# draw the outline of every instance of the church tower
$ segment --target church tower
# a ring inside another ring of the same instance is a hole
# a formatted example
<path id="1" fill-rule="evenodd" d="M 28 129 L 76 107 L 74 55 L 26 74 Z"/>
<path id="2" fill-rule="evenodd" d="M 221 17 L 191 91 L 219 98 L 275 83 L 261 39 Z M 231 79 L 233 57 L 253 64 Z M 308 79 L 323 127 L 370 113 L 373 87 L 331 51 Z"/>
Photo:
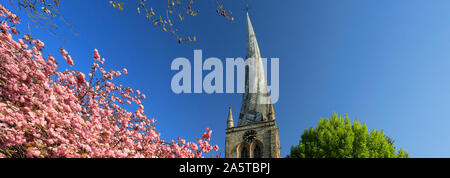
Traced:
<path id="1" fill-rule="evenodd" d="M 234 126 L 231 107 L 230 106 L 227 122 L 225 145 L 225 158 L 280 158 L 280 143 L 273 105 L 269 96 L 268 86 L 261 57 L 260 52 L 256 38 L 249 16 L 247 11 L 247 49 L 246 59 L 250 59 L 245 69 L 245 92 L 243 96 L 241 109 L 237 126 Z"/>

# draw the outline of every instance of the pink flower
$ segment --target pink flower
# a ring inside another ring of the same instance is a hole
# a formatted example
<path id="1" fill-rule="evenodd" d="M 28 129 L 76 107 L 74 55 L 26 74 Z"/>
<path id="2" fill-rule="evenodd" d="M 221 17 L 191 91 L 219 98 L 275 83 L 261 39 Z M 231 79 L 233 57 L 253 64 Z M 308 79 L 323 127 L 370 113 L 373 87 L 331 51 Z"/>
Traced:
<path id="1" fill-rule="evenodd" d="M 204 133 L 203 132 L 202 139 L 207 140 L 209 141 L 212 133 L 212 129 L 211 131 L 208 127 L 206 130 L 208 131 Z"/>
<path id="2" fill-rule="evenodd" d="M 198 148 L 196 144 L 195 143 L 191 143 L 190 146 L 191 150 L 196 151 L 198 150 Z"/>
<path id="3" fill-rule="evenodd" d="M 74 63 L 72 57 L 69 55 L 65 56 L 65 57 L 67 64 L 71 66 L 75 64 Z"/>
<path id="4" fill-rule="evenodd" d="M 97 49 L 94 49 L 94 60 L 96 61 L 100 61 L 100 57 L 99 53 Z"/>
<path id="5" fill-rule="evenodd" d="M 60 53 L 64 56 L 68 55 L 68 53 L 64 48 L 60 48 Z"/>
<path id="6" fill-rule="evenodd" d="M 146 96 L 139 91 L 115 83 L 113 79 L 120 76 L 120 71 L 107 72 L 96 63 L 103 64 L 104 60 L 95 48 L 93 66 L 88 74 L 91 78 L 87 82 L 85 74 L 72 68 L 57 70 L 58 63 L 54 57 L 49 55 L 47 60 L 42 56 L 45 43 L 26 35 L 16 41 L 12 36 L 16 31 L 15 27 L 10 27 L 7 22 L 14 23 L 19 23 L 20 19 L 0 4 L 0 27 L 2 31 L 0 35 L 0 74 L 2 78 L 0 92 L 4 97 L 0 102 L 0 158 L 7 157 L 60 157 L 79 158 L 102 157 L 180 157 L 201 158 L 203 153 L 207 153 L 212 150 L 218 150 L 217 146 L 212 147 L 209 142 L 212 131 L 208 128 L 196 144 L 179 137 L 178 142 L 167 143 L 156 130 L 154 123 L 156 119 L 148 119 L 141 101 Z M 64 48 L 60 48 L 61 56 L 70 66 L 74 65 L 73 59 Z M 10 149 L 7 154 L 1 150 L 5 147 L 26 149 Z M 124 68 L 122 72 L 126 74 L 129 72 Z M 89 87 L 89 83 L 95 85 Z"/>
<path id="7" fill-rule="evenodd" d="M 11 29 L 11 33 L 14 33 L 12 34 L 17 35 L 19 32 L 16 28 L 12 27 Z"/>
<path id="8" fill-rule="evenodd" d="M 85 78 L 85 74 L 81 72 L 77 72 L 77 82 L 80 84 L 85 84 L 87 82 Z"/>
<path id="9" fill-rule="evenodd" d="M 35 45 L 39 48 L 43 48 L 45 45 L 43 42 L 37 39 L 35 44 L 37 44 Z"/>

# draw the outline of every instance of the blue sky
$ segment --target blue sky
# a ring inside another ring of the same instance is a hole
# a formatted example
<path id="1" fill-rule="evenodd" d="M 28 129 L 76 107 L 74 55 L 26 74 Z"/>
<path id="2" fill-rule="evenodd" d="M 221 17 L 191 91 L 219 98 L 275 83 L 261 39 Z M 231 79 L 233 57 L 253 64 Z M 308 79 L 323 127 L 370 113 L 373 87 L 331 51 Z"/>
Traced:
<path id="1" fill-rule="evenodd" d="M 79 36 L 68 35 L 65 42 L 30 24 L 31 34 L 45 42 L 47 53 L 58 54 L 58 47 L 65 47 L 75 59 L 75 68 L 88 73 L 93 49 L 97 48 L 106 60 L 106 66 L 113 69 L 127 68 L 130 74 L 118 81 L 123 84 L 140 90 L 149 97 L 143 102 L 148 115 L 157 119 L 157 128 L 168 140 L 180 136 L 191 140 L 200 137 L 205 127 L 213 129 L 213 143 L 218 144 L 223 152 L 228 107 L 232 105 L 235 122 L 238 117 L 242 98 L 241 94 L 173 94 L 170 86 L 171 78 L 177 72 L 169 70 L 172 60 L 178 57 L 186 57 L 193 61 L 193 49 L 202 49 L 204 58 L 217 57 L 223 60 L 227 57 L 245 57 L 246 28 L 243 8 L 247 1 L 250 5 L 250 15 L 263 57 L 280 57 L 280 100 L 274 105 L 279 131 L 283 156 L 289 153 L 290 147 L 297 144 L 304 129 L 315 126 L 320 118 L 329 117 L 334 112 L 364 121 L 370 129 L 384 130 L 386 134 L 394 139 L 397 146 L 406 149 L 412 157 L 450 157 L 450 11 L 450 1 L 440 0 L 429 1 L 421 0 L 365 0 L 321 0 L 288 0 L 278 1 L 272 0 L 226 1 L 224 6 L 232 11 L 236 21 L 230 22 L 215 14 L 215 0 L 196 1 L 201 14 L 194 18 L 188 18 L 181 26 L 184 32 L 197 36 L 199 42 L 180 45 L 167 33 L 153 27 L 142 15 L 138 15 L 134 2 L 125 2 L 125 10 L 121 12 L 112 8 L 106 0 L 90 1 L 62 1 L 60 11 L 66 20 L 74 25 L 74 30 Z M 165 2 L 161 1 L 153 7 L 160 9 L 165 7 Z M 20 29 L 25 34 L 28 30 L 23 25 Z M 26 18 L 22 18 L 25 24 L 30 21 Z"/>

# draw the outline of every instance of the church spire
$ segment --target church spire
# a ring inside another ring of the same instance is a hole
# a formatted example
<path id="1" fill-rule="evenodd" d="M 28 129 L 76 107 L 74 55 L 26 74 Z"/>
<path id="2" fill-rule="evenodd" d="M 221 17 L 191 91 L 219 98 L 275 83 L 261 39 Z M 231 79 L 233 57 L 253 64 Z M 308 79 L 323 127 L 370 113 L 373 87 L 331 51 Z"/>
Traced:
<path id="1" fill-rule="evenodd" d="M 252 57 L 256 58 L 260 58 L 259 59 L 255 59 L 259 61 L 260 61 L 261 55 L 260 57 L 260 52 L 259 48 L 253 28 L 249 15 L 248 11 L 246 14 L 247 18 L 247 55 L 247 59 Z M 263 73 L 265 72 L 263 71 L 262 71 Z"/>
<path id="2" fill-rule="evenodd" d="M 229 107 L 229 112 L 227 122 L 227 128 L 231 128 L 234 127 L 234 122 L 232 114 L 232 109 L 233 108 Z"/>
<path id="3" fill-rule="evenodd" d="M 262 60 L 260 52 L 253 27 L 247 11 L 246 15 L 247 23 L 247 48 L 246 55 L 245 78 L 245 92 L 243 93 L 242 104 L 238 123 L 236 127 L 232 127 L 233 123 L 232 113 L 230 108 L 228 117 L 225 141 L 225 158 L 280 158 L 280 141 L 273 106 L 270 97 Z"/>
<path id="4" fill-rule="evenodd" d="M 238 125 L 246 125 L 255 122 L 274 120 L 273 113 L 273 108 L 271 100 L 269 96 L 269 91 L 262 61 L 260 51 L 253 27 L 248 12 L 246 13 L 247 21 L 247 34 L 246 57 L 248 66 L 245 70 L 245 93 L 243 94 L 243 98 L 241 110 Z"/>

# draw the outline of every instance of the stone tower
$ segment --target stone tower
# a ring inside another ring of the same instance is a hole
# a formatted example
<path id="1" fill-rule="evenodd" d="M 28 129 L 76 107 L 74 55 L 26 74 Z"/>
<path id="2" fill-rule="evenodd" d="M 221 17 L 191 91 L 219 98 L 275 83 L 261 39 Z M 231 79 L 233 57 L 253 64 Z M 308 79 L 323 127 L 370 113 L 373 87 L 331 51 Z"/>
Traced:
<path id="1" fill-rule="evenodd" d="M 227 122 L 225 145 L 225 158 L 280 158 L 280 144 L 277 125 L 275 121 L 275 116 L 273 106 L 268 92 L 269 92 L 264 70 L 258 45 L 256 38 L 249 16 L 247 11 L 247 49 L 246 59 L 250 59 L 245 69 L 245 92 L 243 95 L 242 105 L 239 117 L 238 125 L 234 126 L 231 107 L 230 106 Z"/>

